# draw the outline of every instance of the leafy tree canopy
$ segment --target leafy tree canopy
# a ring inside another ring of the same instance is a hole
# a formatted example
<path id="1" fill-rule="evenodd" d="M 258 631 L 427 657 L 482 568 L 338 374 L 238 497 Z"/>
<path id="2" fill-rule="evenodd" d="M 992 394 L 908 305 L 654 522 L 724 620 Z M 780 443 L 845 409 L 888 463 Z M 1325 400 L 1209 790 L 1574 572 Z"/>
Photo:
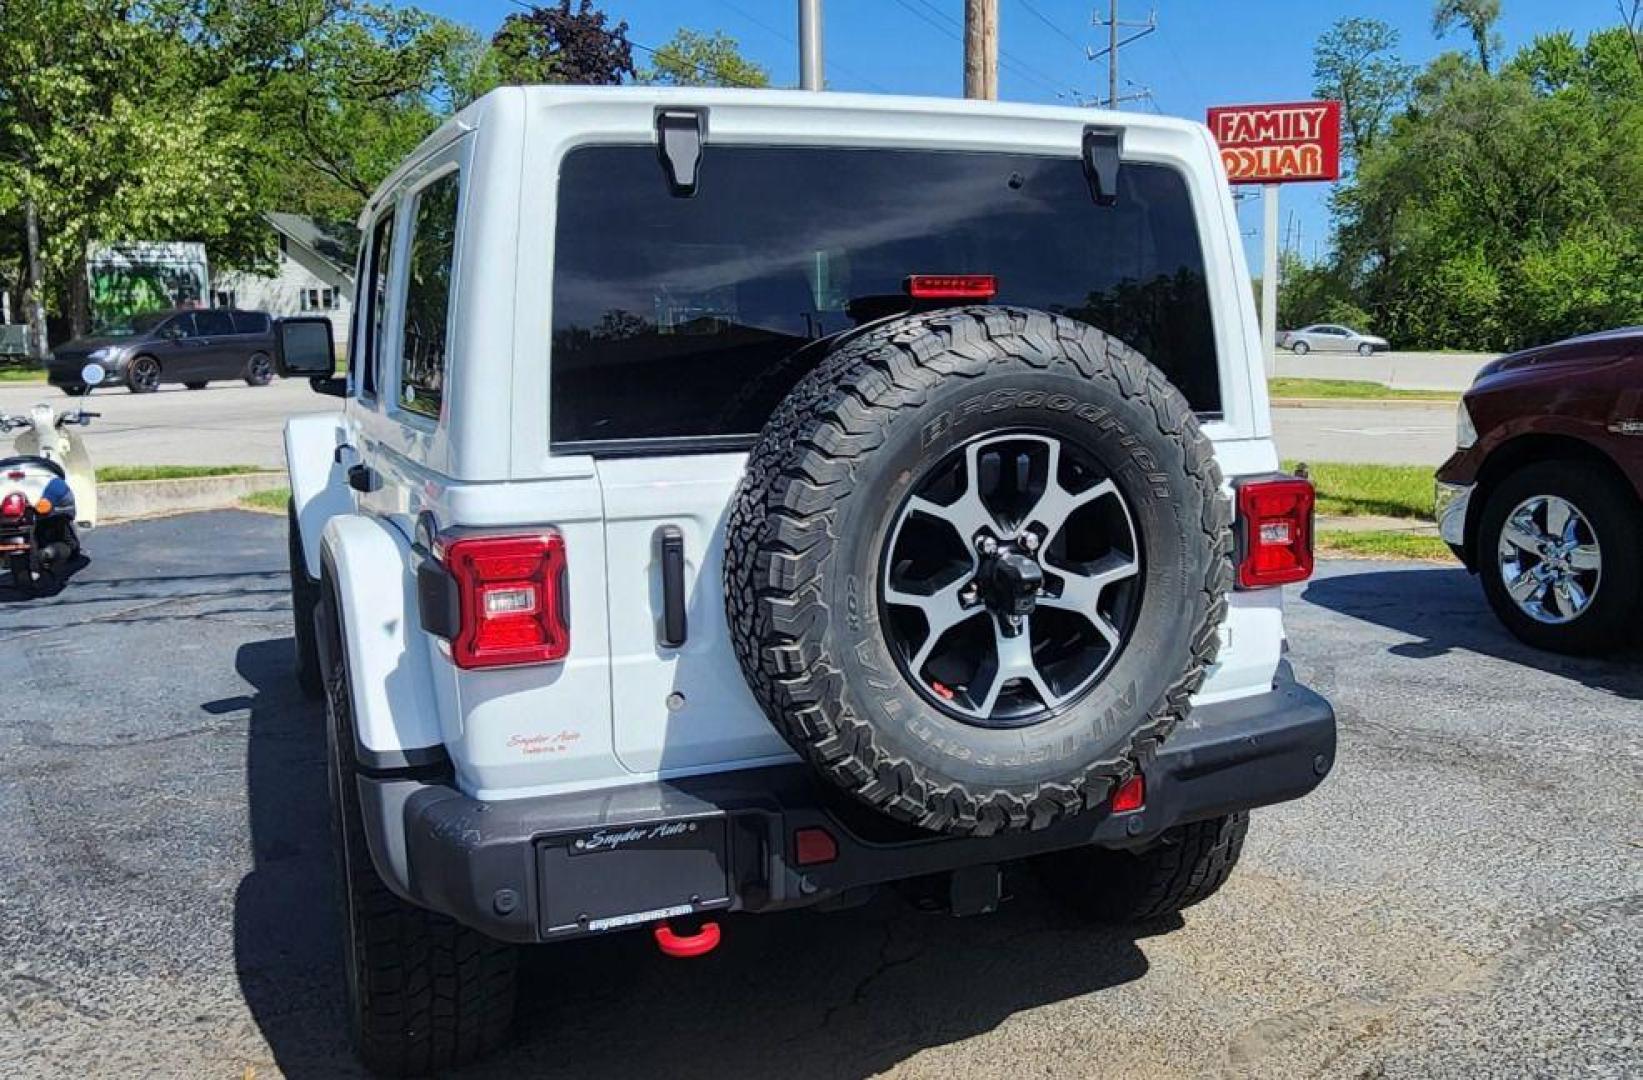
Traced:
<path id="1" fill-rule="evenodd" d="M 1627 29 L 1597 31 L 1581 44 L 1565 33 L 1541 36 L 1494 71 L 1451 53 L 1438 57 L 1414 78 L 1409 99 L 1374 143 L 1361 152 L 1355 173 L 1334 195 L 1335 253 L 1326 267 L 1293 272 L 1285 290 L 1299 319 L 1324 318 L 1322 304 L 1350 304 L 1370 313 L 1373 328 L 1405 346 L 1515 348 L 1610 326 L 1643 322 L 1643 201 L 1634 196 L 1643 184 L 1643 71 Z"/>
<path id="2" fill-rule="evenodd" d="M 625 21 L 607 27 L 607 15 L 593 7 L 591 0 L 581 0 L 573 12 L 570 0 L 558 0 L 557 5 L 534 6 L 527 11 L 510 13 L 492 39 L 502 81 L 509 84 L 555 83 L 586 85 L 615 85 L 636 74 Z"/>
<path id="3" fill-rule="evenodd" d="M 722 31 L 705 34 L 682 27 L 671 40 L 655 51 L 652 65 L 640 73 L 640 80 L 647 83 L 680 86 L 765 87 L 769 85 L 769 74 L 764 68 L 745 59 L 741 54 L 736 40 Z"/>

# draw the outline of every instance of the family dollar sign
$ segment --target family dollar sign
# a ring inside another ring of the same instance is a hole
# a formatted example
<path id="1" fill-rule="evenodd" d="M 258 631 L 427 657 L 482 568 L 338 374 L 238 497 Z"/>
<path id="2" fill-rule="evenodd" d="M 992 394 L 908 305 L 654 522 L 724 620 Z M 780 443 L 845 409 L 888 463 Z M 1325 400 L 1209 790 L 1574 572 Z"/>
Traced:
<path id="1" fill-rule="evenodd" d="M 1300 181 L 1333 181 L 1340 176 L 1340 103 L 1333 101 L 1306 102 L 1209 108 L 1206 122 L 1220 148 L 1221 158 L 1231 183 L 1278 183 Z"/>

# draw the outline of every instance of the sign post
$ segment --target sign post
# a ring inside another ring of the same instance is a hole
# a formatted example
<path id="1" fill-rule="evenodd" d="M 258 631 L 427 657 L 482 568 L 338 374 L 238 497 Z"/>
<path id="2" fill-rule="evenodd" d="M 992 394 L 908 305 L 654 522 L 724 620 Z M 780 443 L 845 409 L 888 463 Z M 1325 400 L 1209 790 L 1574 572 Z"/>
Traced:
<path id="1" fill-rule="evenodd" d="M 1221 158 L 1230 183 L 1262 183 L 1264 219 L 1261 330 L 1267 377 L 1275 374 L 1277 288 L 1278 284 L 1278 187 L 1281 183 L 1337 180 L 1340 172 L 1340 103 L 1335 101 L 1306 102 L 1209 108 L 1206 122 L 1221 149 Z"/>

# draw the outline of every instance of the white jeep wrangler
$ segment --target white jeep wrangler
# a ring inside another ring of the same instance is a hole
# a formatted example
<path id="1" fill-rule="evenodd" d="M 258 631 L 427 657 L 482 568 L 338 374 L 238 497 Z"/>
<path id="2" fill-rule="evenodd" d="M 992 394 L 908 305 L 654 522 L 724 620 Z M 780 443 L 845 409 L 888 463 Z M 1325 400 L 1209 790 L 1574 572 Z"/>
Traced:
<path id="1" fill-rule="evenodd" d="M 370 1067 L 420 1072 L 466 1061 L 502 1040 L 512 1012 L 515 947 L 641 926 L 672 956 L 711 950 L 726 914 L 848 904 L 899 882 L 963 915 L 996 908 L 1006 867 L 1033 866 L 1095 918 L 1146 920 L 1200 901 L 1222 885 L 1239 853 L 1250 809 L 1308 793 L 1333 765 L 1334 714 L 1284 663 L 1281 588 L 1311 572 L 1311 485 L 1278 472 L 1248 277 L 1226 181 L 1207 130 L 1190 122 L 1083 110 L 837 94 L 617 88 L 509 88 L 489 94 L 432 135 L 366 206 L 348 374 L 336 378 L 324 320 L 287 320 L 279 337 L 280 367 L 345 400 L 339 413 L 293 419 L 287 427 L 297 665 L 304 687 L 328 700 L 331 787 L 343 885 L 352 1036 Z"/>

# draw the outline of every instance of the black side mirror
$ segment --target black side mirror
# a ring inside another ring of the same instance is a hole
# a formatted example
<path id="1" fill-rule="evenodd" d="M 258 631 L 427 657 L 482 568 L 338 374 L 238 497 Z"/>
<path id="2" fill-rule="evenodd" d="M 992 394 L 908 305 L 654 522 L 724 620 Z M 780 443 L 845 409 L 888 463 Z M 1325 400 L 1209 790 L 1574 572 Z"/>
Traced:
<path id="1" fill-rule="evenodd" d="M 336 363 L 331 322 L 326 316 L 308 316 L 281 319 L 276 321 L 275 344 L 276 369 L 282 377 L 306 377 L 312 380 L 329 380 L 335 372 Z"/>

